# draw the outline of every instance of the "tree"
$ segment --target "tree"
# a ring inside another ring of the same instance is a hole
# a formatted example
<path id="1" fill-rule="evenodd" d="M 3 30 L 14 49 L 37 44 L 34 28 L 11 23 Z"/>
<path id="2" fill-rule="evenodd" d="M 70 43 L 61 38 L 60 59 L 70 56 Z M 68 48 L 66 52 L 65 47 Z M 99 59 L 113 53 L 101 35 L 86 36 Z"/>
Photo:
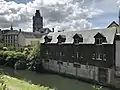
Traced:
<path id="1" fill-rule="evenodd" d="M 42 69 L 42 65 L 41 56 L 43 52 L 43 48 L 42 48 L 40 43 L 38 43 L 33 49 L 33 50 L 30 54 L 29 56 L 28 54 L 28 60 L 30 61 L 28 65 L 31 66 L 28 68 L 36 71 L 41 71 Z"/>
<path id="2" fill-rule="evenodd" d="M 3 49 L 4 45 L 3 41 L 0 39 L 0 49 Z"/>

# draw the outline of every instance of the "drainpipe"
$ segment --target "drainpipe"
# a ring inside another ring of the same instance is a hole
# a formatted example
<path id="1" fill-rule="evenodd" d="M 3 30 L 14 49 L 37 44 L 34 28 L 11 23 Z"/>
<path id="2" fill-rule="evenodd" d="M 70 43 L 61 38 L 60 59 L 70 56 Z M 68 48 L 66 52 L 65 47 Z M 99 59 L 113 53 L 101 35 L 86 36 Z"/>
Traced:
<path id="1" fill-rule="evenodd" d="M 119 27 L 117 33 L 120 33 L 120 7 L 119 9 L 119 17 L 118 15 L 119 21 Z"/>

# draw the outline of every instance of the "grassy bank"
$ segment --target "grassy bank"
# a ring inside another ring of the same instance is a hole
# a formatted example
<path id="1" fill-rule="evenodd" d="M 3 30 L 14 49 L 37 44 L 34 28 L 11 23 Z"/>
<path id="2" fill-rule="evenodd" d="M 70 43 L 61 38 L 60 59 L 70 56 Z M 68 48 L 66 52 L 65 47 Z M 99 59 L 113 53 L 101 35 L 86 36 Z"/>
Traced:
<path id="1" fill-rule="evenodd" d="M 46 87 L 38 85 L 31 84 L 23 80 L 21 80 L 5 75 L 4 74 L 1 78 L 3 79 L 0 79 L 4 82 L 3 86 L 1 82 L 0 85 L 0 90 L 5 90 L 1 88 L 5 87 L 4 86 L 5 84 L 6 86 L 8 89 L 9 90 L 55 90 L 53 89 L 48 88 L 50 87 Z"/>

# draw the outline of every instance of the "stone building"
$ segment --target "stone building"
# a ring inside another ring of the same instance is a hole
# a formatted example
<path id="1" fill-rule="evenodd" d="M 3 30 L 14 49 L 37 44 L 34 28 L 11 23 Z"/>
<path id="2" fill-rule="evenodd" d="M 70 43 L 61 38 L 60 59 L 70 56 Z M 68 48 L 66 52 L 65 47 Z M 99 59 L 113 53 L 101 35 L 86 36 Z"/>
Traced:
<path id="1" fill-rule="evenodd" d="M 102 85 L 108 85 L 120 88 L 119 84 L 120 82 L 120 81 L 118 81 L 120 77 L 120 26 L 114 20 L 107 28 L 101 29 L 95 29 L 80 31 L 74 31 L 54 32 L 50 32 L 49 34 L 42 36 L 41 41 L 41 43 L 43 50 L 44 48 L 43 53 L 41 56 L 43 63 L 43 67 L 47 70 L 48 70 L 62 74 L 71 76 L 84 79 L 91 81 L 94 81 Z M 119 21 L 120 23 L 120 19 L 119 17 Z"/>
<path id="2" fill-rule="evenodd" d="M 2 40 L 4 41 L 4 45 L 5 47 L 18 49 L 23 48 L 27 46 L 33 46 L 38 43 L 40 42 L 40 38 L 47 33 L 33 32 L 25 32 L 20 30 L 22 29 L 16 30 L 14 30 L 12 26 L 11 26 L 10 30 L 4 30 L 0 31 L 2 32 Z"/>
<path id="3" fill-rule="evenodd" d="M 36 10 L 35 16 L 33 16 L 33 32 L 47 33 L 51 32 L 52 31 L 48 28 L 43 28 L 43 17 L 41 15 L 39 10 Z"/>
<path id="4" fill-rule="evenodd" d="M 119 52 L 120 50 L 118 46 L 120 46 L 119 39 L 116 33 L 116 28 L 107 28 L 105 29 L 90 30 L 82 31 L 69 31 L 59 32 L 49 33 L 49 34 L 42 37 L 41 42 L 42 46 L 44 49 L 43 55 L 42 58 L 44 62 L 43 63 L 44 68 L 52 71 L 70 75 L 96 81 L 102 84 L 114 84 L 114 78 L 115 78 L 114 74 L 116 69 L 114 69 L 120 66 L 119 60 L 120 62 Z"/>
<path id="5" fill-rule="evenodd" d="M 37 31 L 41 31 L 39 30 L 43 28 L 43 18 L 40 14 L 39 10 L 36 10 L 35 16 L 33 16 L 33 32 Z"/>

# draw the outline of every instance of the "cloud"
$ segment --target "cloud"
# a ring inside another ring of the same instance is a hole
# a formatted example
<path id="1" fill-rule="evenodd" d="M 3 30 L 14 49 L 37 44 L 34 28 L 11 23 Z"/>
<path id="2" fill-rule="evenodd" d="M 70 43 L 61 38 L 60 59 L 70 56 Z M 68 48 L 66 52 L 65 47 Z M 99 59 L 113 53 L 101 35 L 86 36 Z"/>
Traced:
<path id="1" fill-rule="evenodd" d="M 82 30 L 92 28 L 95 26 L 90 22 L 89 23 L 88 19 L 92 19 L 102 14 L 103 12 L 102 10 L 95 8 L 95 0 L 93 0 L 93 2 L 86 6 L 84 0 L 38 0 L 30 1 L 25 4 L 23 3 L 19 3 L 19 4 L 13 1 L 10 1 L 0 0 L 0 28 L 9 28 L 9 27 L 12 23 L 14 27 L 21 28 L 25 31 L 32 31 L 32 17 L 34 14 L 36 9 L 39 9 L 44 19 L 44 27 L 48 27 L 50 28 L 54 27 L 56 31 L 57 30 L 59 29 L 70 30 Z"/>

